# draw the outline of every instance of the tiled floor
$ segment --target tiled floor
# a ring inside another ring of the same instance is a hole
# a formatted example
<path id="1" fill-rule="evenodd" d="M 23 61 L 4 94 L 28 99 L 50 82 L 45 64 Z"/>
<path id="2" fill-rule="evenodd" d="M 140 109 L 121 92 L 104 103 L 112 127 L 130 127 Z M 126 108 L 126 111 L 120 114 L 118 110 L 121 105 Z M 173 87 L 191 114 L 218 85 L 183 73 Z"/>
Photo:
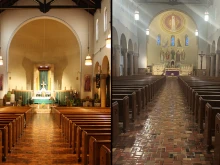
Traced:
<path id="1" fill-rule="evenodd" d="M 21 165 L 25 164 L 38 165 L 51 165 L 49 164 L 60 165 L 70 164 L 74 165 L 78 164 L 75 155 L 71 153 L 71 149 L 69 148 L 62 135 L 61 136 L 61 131 L 58 127 L 53 120 L 51 115 L 48 113 L 38 113 L 34 115 L 33 120 L 27 127 L 23 135 L 13 149 L 12 153 L 9 153 L 6 162 L 2 163 L 5 165 L 9 165 L 16 164 Z"/>
<path id="2" fill-rule="evenodd" d="M 148 113 L 145 112 L 140 115 L 140 119 L 131 125 L 130 131 L 126 133 L 122 133 L 119 138 L 115 148 L 113 148 L 113 164 L 116 165 L 189 165 L 208 165 L 212 164 L 213 154 L 207 154 L 202 143 L 203 135 L 198 133 L 196 130 L 196 126 L 192 119 L 192 115 L 187 107 L 186 101 L 178 84 L 177 78 L 173 77 L 168 77 L 165 85 L 156 96 L 152 102 L 148 106 Z"/>

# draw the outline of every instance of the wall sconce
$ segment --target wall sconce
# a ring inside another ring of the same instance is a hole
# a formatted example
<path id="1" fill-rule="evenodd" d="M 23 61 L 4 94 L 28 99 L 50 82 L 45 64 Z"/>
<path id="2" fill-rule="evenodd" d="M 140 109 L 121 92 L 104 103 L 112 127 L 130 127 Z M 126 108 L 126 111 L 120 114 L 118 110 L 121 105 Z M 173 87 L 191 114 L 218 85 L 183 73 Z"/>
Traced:
<path id="1" fill-rule="evenodd" d="M 207 21 L 209 20 L 209 14 L 206 10 L 204 17 L 204 20 Z"/>
<path id="2" fill-rule="evenodd" d="M 134 16 L 135 20 L 139 20 L 139 11 L 135 11 Z"/>
<path id="3" fill-rule="evenodd" d="M 1 55 L 0 58 L 0 65 L 3 65 L 3 59 Z"/>
<path id="4" fill-rule="evenodd" d="M 198 30 L 196 28 L 195 32 L 195 36 L 198 36 Z"/>
<path id="5" fill-rule="evenodd" d="M 111 34 L 109 34 L 106 40 L 106 48 L 111 48 Z"/>
<path id="6" fill-rule="evenodd" d="M 149 29 L 146 29 L 146 35 L 148 36 L 150 34 Z"/>

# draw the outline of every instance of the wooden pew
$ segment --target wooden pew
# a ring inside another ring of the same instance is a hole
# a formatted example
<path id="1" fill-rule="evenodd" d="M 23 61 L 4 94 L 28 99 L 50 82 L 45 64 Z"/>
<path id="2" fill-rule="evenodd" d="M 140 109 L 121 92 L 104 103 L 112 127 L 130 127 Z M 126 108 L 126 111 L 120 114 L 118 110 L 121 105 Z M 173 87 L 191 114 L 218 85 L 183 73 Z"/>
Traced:
<path id="1" fill-rule="evenodd" d="M 12 133 L 12 123 L 5 122 L 7 123 L 4 124 L 0 123 L 0 127 L 2 128 L 6 126 L 8 127 L 8 150 L 9 148 L 8 152 L 10 153 L 12 150 L 12 138 L 14 135 Z"/>
<path id="2" fill-rule="evenodd" d="M 220 163 L 220 114 L 218 113 L 215 118 L 215 141 L 214 156 L 214 165 L 219 165 Z"/>
<path id="3" fill-rule="evenodd" d="M 2 127 L 0 127 L 0 129 L 2 133 L 2 147 L 3 145 L 2 152 L 2 160 L 5 161 L 6 161 L 6 160 L 8 153 L 8 128 L 6 125 Z"/>
<path id="4" fill-rule="evenodd" d="M 213 100 L 203 99 L 201 96 L 199 99 L 199 104 L 198 119 L 198 130 L 201 134 L 204 130 L 203 127 L 203 123 L 205 120 L 205 107 L 206 103 L 210 103 L 211 105 L 215 107 L 219 105 L 220 99 L 218 100 Z"/>
<path id="5" fill-rule="evenodd" d="M 119 122 L 123 122 L 123 132 L 127 132 L 129 128 L 129 98 L 130 97 L 126 96 L 122 99 L 116 99 L 112 98 L 113 103 L 115 101 L 117 101 L 119 105 Z"/>
<path id="6" fill-rule="evenodd" d="M 72 143 L 74 143 L 74 146 L 77 148 L 75 149 L 74 147 L 73 151 L 75 151 L 76 154 L 79 150 L 78 146 L 79 147 L 81 147 L 82 132 L 83 130 L 87 130 L 87 128 L 90 132 L 91 130 L 93 131 L 94 129 L 99 131 L 96 132 L 99 132 L 101 130 L 108 131 L 106 132 L 111 131 L 111 125 L 77 125 L 77 129 L 74 137 L 75 141 L 72 140 Z M 105 132 L 100 132 L 103 133 Z"/>
<path id="7" fill-rule="evenodd" d="M 203 99 L 212 100 L 220 100 L 220 95 L 202 95 L 196 94 L 195 97 L 195 107 L 194 116 L 195 122 L 198 122 L 199 121 L 198 117 L 199 119 L 199 115 L 200 111 L 199 113 L 201 107 L 200 106 L 200 101 L 199 103 L 200 99 L 198 98 L 202 97 Z M 205 105 L 202 106 L 204 107 L 202 107 L 205 113 Z"/>
<path id="8" fill-rule="evenodd" d="M 106 140 L 111 140 L 111 135 L 110 137 L 111 131 L 111 127 L 110 129 L 108 128 L 100 129 L 96 128 L 98 129 L 94 128 L 83 128 L 83 132 L 84 131 L 90 134 L 90 133 L 92 134 L 96 133 L 95 134 L 97 133 L 102 134 L 104 135 L 102 136 L 103 138 L 101 139 Z M 78 161 L 79 161 L 83 160 L 80 158 L 80 154 L 81 154 L 80 150 L 82 146 L 82 143 L 86 141 L 82 141 L 82 129 L 81 127 L 77 127 L 80 129 L 78 129 L 77 138 L 76 149 L 76 153 Z M 103 137 L 103 136 L 107 135 L 102 133 L 106 133 L 108 134 L 108 138 L 107 136 L 106 139 L 103 139 L 106 137 Z M 85 147 L 89 148 L 87 147 L 89 147 L 88 144 L 89 143 L 84 143 Z M 86 151 L 87 153 L 87 150 Z"/>
<path id="9" fill-rule="evenodd" d="M 84 121 L 89 122 L 87 121 L 96 122 L 111 122 L 111 118 L 101 118 L 103 117 L 95 118 L 91 118 L 93 117 L 87 118 L 86 116 L 88 115 L 84 115 L 79 118 L 75 118 L 71 117 L 72 118 L 67 118 L 67 122 L 64 122 L 67 124 L 64 124 L 63 131 L 64 135 L 69 142 L 71 141 L 72 133 L 71 135 L 72 126 L 73 122 L 77 122 Z"/>
<path id="10" fill-rule="evenodd" d="M 219 106 L 219 107 L 214 107 L 210 105 L 212 103 L 208 103 L 206 104 L 205 115 L 205 123 L 204 138 L 204 142 L 207 147 L 208 151 L 215 146 L 212 145 L 212 136 L 215 136 L 215 118 L 218 112 L 219 114 L 220 112 L 220 102 L 219 103 L 219 104 L 214 106 Z"/>
<path id="11" fill-rule="evenodd" d="M 2 131 L 0 129 L 0 149 L 1 148 L 2 148 L 2 149 L 1 149 L 0 150 L 0 158 L 4 157 L 3 156 L 3 155 L 2 151 L 3 148 L 2 143 Z M 2 163 L 2 159 L 1 158 L 0 160 L 0 165 Z"/>
<path id="12" fill-rule="evenodd" d="M 128 90 L 133 90 L 134 93 L 134 90 L 137 94 L 138 93 L 137 90 L 140 91 L 140 100 L 141 104 L 140 104 L 142 109 L 145 110 L 146 110 L 146 101 L 144 88 L 142 88 L 133 86 L 131 87 L 126 87 L 122 88 L 124 87 L 119 88 L 121 87 L 116 88 L 112 87 L 113 94 L 115 91 Z"/>
<path id="13" fill-rule="evenodd" d="M 136 97 L 137 111 L 138 116 L 139 115 L 142 109 L 141 94 L 140 90 L 134 90 L 136 91 L 132 90 L 128 89 L 130 90 L 116 90 L 112 89 L 112 94 L 128 94 L 126 93 L 131 94 L 135 92 L 136 93 Z"/>
<path id="14" fill-rule="evenodd" d="M 112 146 L 115 146 L 116 143 L 119 135 L 120 134 L 119 129 L 119 108 L 117 100 L 116 102 L 113 102 L 112 105 Z"/>
<path id="15" fill-rule="evenodd" d="M 92 165 L 99 165 L 100 163 L 100 149 L 102 145 L 104 145 L 109 148 L 111 148 L 111 140 L 97 140 L 96 138 L 92 137 L 90 137 L 89 144 L 89 164 Z"/>
<path id="16" fill-rule="evenodd" d="M 192 102 L 192 106 L 191 104 L 190 106 L 194 115 L 197 113 L 195 113 L 196 111 L 196 107 L 195 107 L 197 103 L 198 106 L 198 100 L 197 100 L 200 95 L 220 95 L 220 91 L 218 92 L 206 90 L 193 90 Z"/>
<path id="17" fill-rule="evenodd" d="M 133 123 L 137 117 L 137 110 L 136 97 L 136 93 L 134 92 L 131 94 L 112 94 L 112 98 L 117 98 L 115 99 L 119 98 L 121 99 L 125 97 L 126 96 L 130 97 L 129 98 L 129 112 L 131 112 L 132 119 Z"/>
<path id="18" fill-rule="evenodd" d="M 102 145 L 100 151 L 100 164 L 103 165 L 111 165 L 111 150 L 104 145 Z"/>
<path id="19" fill-rule="evenodd" d="M 77 135 L 76 137 L 77 133 L 77 126 L 80 125 L 111 125 L 111 122 L 88 122 L 85 121 L 81 122 L 74 122 L 72 126 L 72 141 L 71 145 L 72 143 L 73 153 L 76 153 L 75 148 L 76 150 L 76 143 L 77 139 L 76 141 Z"/>
<path id="20" fill-rule="evenodd" d="M 82 134 L 82 164 L 86 164 L 87 165 L 88 163 L 87 155 L 89 154 L 89 140 L 91 136 L 92 138 L 92 136 L 98 140 L 111 140 L 111 134 L 109 133 L 94 133 L 90 132 L 90 133 L 86 131 L 83 131 Z"/>

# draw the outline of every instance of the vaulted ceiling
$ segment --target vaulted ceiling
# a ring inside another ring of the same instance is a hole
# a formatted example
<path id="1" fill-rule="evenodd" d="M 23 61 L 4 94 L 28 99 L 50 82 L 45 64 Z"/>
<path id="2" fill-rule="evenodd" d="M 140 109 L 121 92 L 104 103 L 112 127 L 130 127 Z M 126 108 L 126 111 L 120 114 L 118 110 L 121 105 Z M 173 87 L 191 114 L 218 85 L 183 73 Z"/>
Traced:
<path id="1" fill-rule="evenodd" d="M 73 2 L 74 2 L 75 5 L 54 5 L 52 4 L 56 1 L 61 1 L 63 0 L 31 0 L 37 2 L 36 3 L 36 5 L 29 5 L 22 6 L 18 5 L 14 5 L 18 0 L 0 0 L 0 12 L 3 12 L 4 10 L 11 9 L 24 9 L 31 8 L 38 9 L 42 12 L 45 13 L 54 8 L 59 9 L 81 8 L 84 9 L 88 12 L 93 15 L 96 11 L 96 10 L 101 8 L 101 0 L 69 0 Z"/>

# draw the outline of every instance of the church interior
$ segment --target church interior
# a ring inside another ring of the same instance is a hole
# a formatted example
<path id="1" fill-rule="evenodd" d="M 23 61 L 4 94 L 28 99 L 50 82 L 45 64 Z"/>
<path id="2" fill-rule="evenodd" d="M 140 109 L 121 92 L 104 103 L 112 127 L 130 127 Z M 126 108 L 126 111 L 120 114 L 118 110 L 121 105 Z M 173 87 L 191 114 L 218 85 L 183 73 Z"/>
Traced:
<path id="1" fill-rule="evenodd" d="M 0 164 L 89 164 L 98 164 L 101 162 L 110 162 L 111 144 L 111 110 L 110 106 L 111 96 L 111 0 L 1 0 L 0 5 L 0 121 L 0 157 Z"/>
<path id="2" fill-rule="evenodd" d="M 112 163 L 116 165 L 131 165 L 135 164 L 146 165 L 220 165 L 220 136 L 219 132 L 220 116 L 220 97 L 219 93 L 220 81 L 219 77 L 220 27 L 219 13 L 220 1 L 215 0 L 112 0 L 112 84 L 111 88 L 112 98 Z"/>

